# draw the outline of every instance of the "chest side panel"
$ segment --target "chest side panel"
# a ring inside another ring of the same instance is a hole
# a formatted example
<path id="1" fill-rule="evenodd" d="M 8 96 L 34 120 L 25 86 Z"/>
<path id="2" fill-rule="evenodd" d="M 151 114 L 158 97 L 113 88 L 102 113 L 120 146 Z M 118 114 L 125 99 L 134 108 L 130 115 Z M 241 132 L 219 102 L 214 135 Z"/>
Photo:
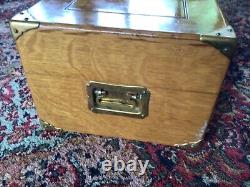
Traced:
<path id="1" fill-rule="evenodd" d="M 37 109 L 41 118 L 64 129 L 69 130 L 108 136 L 115 136 L 149 141 L 168 144 L 179 144 L 199 140 L 199 132 L 205 122 L 209 120 L 219 89 L 228 65 L 228 59 L 214 48 L 199 41 L 178 39 L 158 38 L 142 36 L 111 34 L 96 32 L 88 32 L 72 30 L 50 29 L 41 26 L 38 30 L 30 31 L 20 38 L 17 42 L 21 55 L 23 64 Z M 137 119 L 119 116 L 96 114 L 92 113 L 88 108 L 87 100 L 86 85 L 90 80 L 109 83 L 147 87 L 151 93 L 149 109 L 149 116 L 144 119 Z"/>

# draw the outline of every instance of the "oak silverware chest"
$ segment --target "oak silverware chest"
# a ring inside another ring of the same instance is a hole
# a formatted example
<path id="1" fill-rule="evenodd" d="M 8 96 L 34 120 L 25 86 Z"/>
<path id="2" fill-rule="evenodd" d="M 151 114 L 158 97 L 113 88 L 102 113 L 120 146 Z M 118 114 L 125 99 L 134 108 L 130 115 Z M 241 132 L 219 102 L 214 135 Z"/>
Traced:
<path id="1" fill-rule="evenodd" d="M 59 128 L 67 130 L 106 136 L 127 138 L 171 145 L 184 144 L 200 141 L 213 110 L 219 91 L 230 61 L 230 56 L 234 49 L 236 37 L 232 28 L 224 18 L 215 0 L 73 0 L 42 0 L 30 8 L 14 16 L 11 21 L 11 29 L 16 41 L 33 99 L 38 112 L 39 118 Z"/>

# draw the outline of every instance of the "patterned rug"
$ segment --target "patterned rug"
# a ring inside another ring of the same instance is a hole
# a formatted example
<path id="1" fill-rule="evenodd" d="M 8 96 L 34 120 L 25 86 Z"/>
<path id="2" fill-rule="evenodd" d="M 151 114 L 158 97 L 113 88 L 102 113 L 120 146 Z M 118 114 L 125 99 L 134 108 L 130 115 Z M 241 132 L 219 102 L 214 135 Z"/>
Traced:
<path id="1" fill-rule="evenodd" d="M 250 10 L 250 0 L 220 0 L 220 6 L 237 33 L 238 39 L 238 46 L 225 80 L 211 121 L 208 126 L 209 130 L 206 134 L 205 139 L 199 146 L 180 148 L 114 138 L 105 138 L 97 136 L 66 132 L 49 129 L 44 130 L 39 123 L 37 116 L 20 62 L 20 58 L 10 31 L 8 21 L 14 14 L 34 4 L 36 0 L 18 1 L 6 1 L 0 0 L 0 186 L 64 186 L 132 186 L 136 187 L 145 186 L 245 186 L 250 186 Z M 144 176 L 137 172 L 130 172 L 126 171 L 116 172 L 113 169 L 105 173 L 101 168 L 101 162 L 106 159 L 112 159 L 116 156 L 126 162 L 133 158 L 144 161 L 150 160 Z"/>

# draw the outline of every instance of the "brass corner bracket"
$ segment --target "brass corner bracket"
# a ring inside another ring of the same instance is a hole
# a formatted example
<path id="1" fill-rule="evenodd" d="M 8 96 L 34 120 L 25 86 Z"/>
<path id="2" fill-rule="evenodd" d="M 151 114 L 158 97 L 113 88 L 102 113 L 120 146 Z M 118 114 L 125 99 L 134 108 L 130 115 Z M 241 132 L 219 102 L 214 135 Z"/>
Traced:
<path id="1" fill-rule="evenodd" d="M 200 40 L 213 46 L 219 50 L 225 55 L 230 58 L 231 57 L 232 57 L 234 50 L 235 50 L 237 41 L 236 40 L 236 36 L 233 28 L 229 25 L 225 27 L 212 32 L 207 34 L 201 34 L 200 36 Z"/>
<path id="2" fill-rule="evenodd" d="M 44 130 L 51 131 L 64 131 L 60 128 L 57 128 L 51 124 L 43 120 L 39 119 L 40 124 Z"/>
<path id="3" fill-rule="evenodd" d="M 32 22 L 16 21 L 12 20 L 10 21 L 10 25 L 12 33 L 12 34 L 15 40 L 16 40 L 26 32 L 30 30 L 36 29 L 39 28 L 40 24 L 41 23 L 36 22 Z"/>
<path id="4" fill-rule="evenodd" d="M 202 127 L 201 127 L 197 133 L 196 138 L 197 139 L 191 142 L 186 141 L 188 142 L 185 143 L 179 144 L 174 144 L 175 147 L 182 148 L 189 148 L 189 147 L 193 148 L 199 146 L 202 142 L 203 140 L 207 129 L 208 121 L 205 121 Z"/>
<path id="5" fill-rule="evenodd" d="M 26 32 L 33 29 L 39 28 L 40 24 L 37 20 L 37 19 L 32 16 L 27 9 L 17 14 L 11 19 L 10 24 L 11 29 L 12 33 L 12 34 L 15 39 L 16 40 Z"/>

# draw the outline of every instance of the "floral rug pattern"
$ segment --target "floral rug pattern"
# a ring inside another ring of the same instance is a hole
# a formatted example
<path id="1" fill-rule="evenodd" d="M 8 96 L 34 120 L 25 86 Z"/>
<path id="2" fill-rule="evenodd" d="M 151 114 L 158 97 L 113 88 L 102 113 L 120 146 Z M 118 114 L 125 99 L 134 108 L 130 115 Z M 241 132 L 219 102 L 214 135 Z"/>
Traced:
<path id="1" fill-rule="evenodd" d="M 220 6 L 237 33 L 238 39 L 238 45 L 220 93 L 214 113 L 204 140 L 199 146 L 191 147 L 174 147 L 159 145 L 136 141 L 132 141 L 116 138 L 107 138 L 91 135 L 72 133 L 51 129 L 44 129 L 39 122 L 38 118 L 20 61 L 20 57 L 16 49 L 15 43 L 10 32 L 8 21 L 14 14 L 29 7 L 36 2 L 35 0 L 17 1 L 0 1 L 0 186 L 64 186 L 132 186 L 136 187 L 145 186 L 245 186 L 250 186 L 250 10 L 250 0 L 219 0 Z M 101 162 L 106 159 L 112 159 L 116 156 L 125 161 L 132 159 L 149 160 L 149 164 L 145 174 L 140 176 L 138 172 L 116 172 L 112 170 L 105 173 L 101 168 Z"/>

